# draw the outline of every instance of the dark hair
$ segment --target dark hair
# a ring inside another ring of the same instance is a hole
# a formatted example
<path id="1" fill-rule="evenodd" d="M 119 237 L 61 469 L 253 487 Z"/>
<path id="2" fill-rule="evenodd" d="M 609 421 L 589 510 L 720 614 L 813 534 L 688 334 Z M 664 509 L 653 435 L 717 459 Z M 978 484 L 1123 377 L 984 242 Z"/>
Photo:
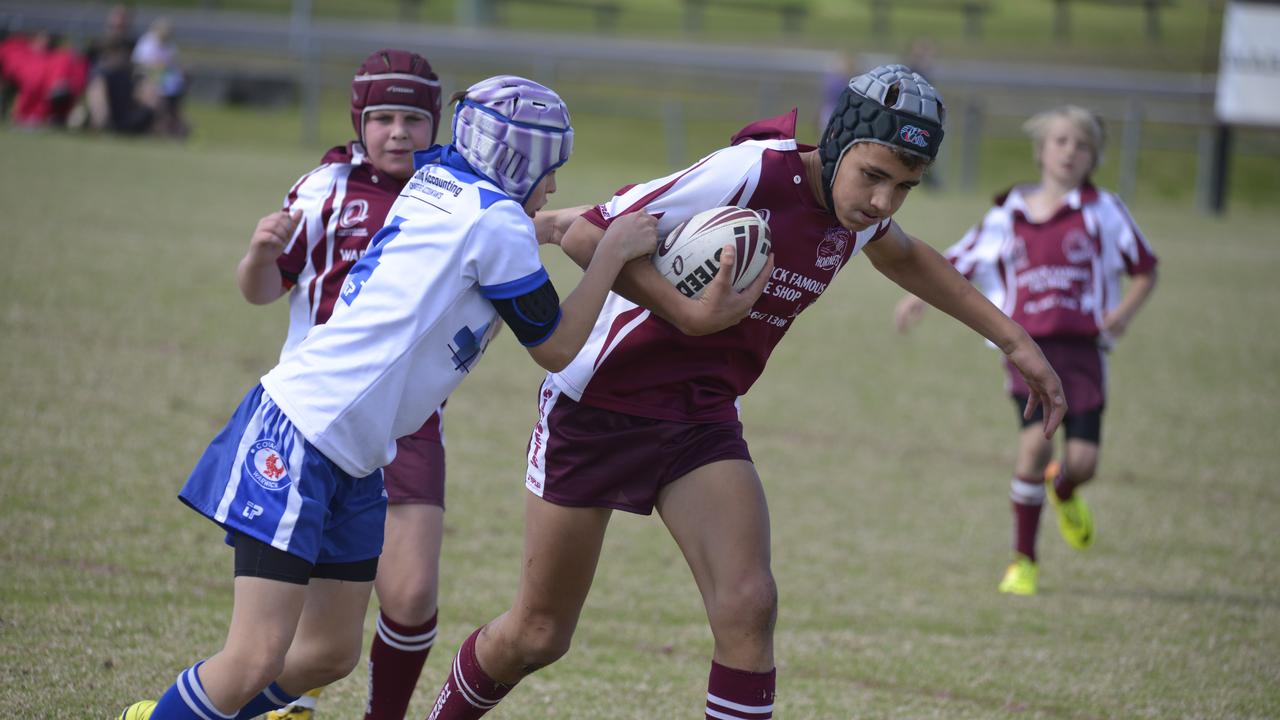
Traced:
<path id="1" fill-rule="evenodd" d="M 455 92 L 450 99 L 450 104 L 455 105 L 465 99 L 467 95 L 467 90 L 461 90 Z"/>

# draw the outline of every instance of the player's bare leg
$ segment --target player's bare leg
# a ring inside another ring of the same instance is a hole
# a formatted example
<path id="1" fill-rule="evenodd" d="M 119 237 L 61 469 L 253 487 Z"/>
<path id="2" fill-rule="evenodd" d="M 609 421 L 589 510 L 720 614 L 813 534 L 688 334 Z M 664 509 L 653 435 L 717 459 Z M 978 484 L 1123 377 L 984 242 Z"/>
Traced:
<path id="1" fill-rule="evenodd" d="M 393 504 L 388 506 L 384 545 L 375 586 L 380 606 L 385 613 L 398 622 L 409 625 L 420 625 L 436 614 L 440 551 L 442 545 L 444 508 L 427 504 Z"/>
<path id="2" fill-rule="evenodd" d="M 213 708 L 225 714 L 235 713 L 278 677 L 284 668 L 286 656 L 302 613 L 307 586 L 255 577 L 237 577 L 234 582 L 234 603 L 229 631 L 223 649 L 199 666 L 198 678 Z"/>
<path id="3" fill-rule="evenodd" d="M 1100 445 L 1091 441 L 1078 438 L 1069 438 L 1065 446 L 1063 466 L 1058 477 L 1054 479 L 1058 497 L 1064 500 L 1071 497 L 1075 489 L 1093 479 L 1096 473 L 1100 454 Z"/>
<path id="4" fill-rule="evenodd" d="M 555 505 L 526 492 L 525 537 L 522 570 L 518 592 L 512 608 L 484 627 L 476 643 L 480 663 L 494 679 L 505 684 L 513 684 L 528 674 L 557 660 L 567 652 L 595 573 L 605 533 L 612 511 L 601 508 L 576 508 Z"/>
<path id="5" fill-rule="evenodd" d="M 704 465 L 667 486 L 659 495 L 657 508 L 689 564 L 704 601 L 715 643 L 708 693 L 707 717 L 771 717 L 774 689 L 773 634 L 777 611 L 777 591 L 770 567 L 770 529 L 768 511 L 762 484 L 752 464 L 744 460 L 727 460 Z"/>
<path id="6" fill-rule="evenodd" d="M 1053 441 L 1045 438 L 1040 423 L 1035 423 L 1021 430 L 1014 472 L 1017 477 L 1041 478 L 1053 455 Z"/>
<path id="7" fill-rule="evenodd" d="M 519 588 L 512 608 L 468 637 L 454 660 L 453 667 L 428 720 L 470 720 L 486 714 L 523 677 L 559 659 L 567 652 L 596 569 L 611 510 L 600 508 L 580 508 L 557 506 L 527 492 L 526 496 L 524 552 Z"/>
<path id="8" fill-rule="evenodd" d="M 362 648 L 363 624 L 373 583 L 313 578 L 306 588 L 306 599 L 294 639 L 285 657 L 284 667 L 276 680 L 277 685 L 292 694 L 300 694 L 309 689 L 332 683 L 348 675 L 358 663 Z"/>

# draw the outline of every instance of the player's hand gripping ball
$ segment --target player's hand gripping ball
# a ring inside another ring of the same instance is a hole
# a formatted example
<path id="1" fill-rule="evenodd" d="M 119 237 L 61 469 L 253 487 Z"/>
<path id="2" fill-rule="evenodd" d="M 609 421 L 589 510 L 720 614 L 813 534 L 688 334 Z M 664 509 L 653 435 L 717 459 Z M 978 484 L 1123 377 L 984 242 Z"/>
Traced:
<path id="1" fill-rule="evenodd" d="M 764 268 L 771 250 L 770 230 L 764 219 L 755 210 L 730 206 L 715 208 L 701 212 L 674 228 L 658 246 L 652 257 L 653 266 L 686 297 L 695 298 L 702 294 L 720 269 L 720 257 L 724 246 L 733 245 L 736 251 L 736 260 L 731 281 L 734 291 L 740 291 L 749 286 Z"/>

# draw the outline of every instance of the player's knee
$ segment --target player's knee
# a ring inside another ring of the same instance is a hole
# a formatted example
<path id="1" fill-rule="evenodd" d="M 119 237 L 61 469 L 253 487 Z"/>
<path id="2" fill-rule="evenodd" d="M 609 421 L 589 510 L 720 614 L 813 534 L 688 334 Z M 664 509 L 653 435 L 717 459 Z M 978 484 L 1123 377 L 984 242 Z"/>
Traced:
<path id="1" fill-rule="evenodd" d="M 307 666 L 300 674 L 305 675 L 309 681 L 309 685 L 317 687 L 335 682 L 344 678 L 354 670 L 360 659 L 361 654 L 359 644 L 352 648 L 345 648 L 333 647 L 321 652 L 311 654 L 305 661 Z"/>
<path id="2" fill-rule="evenodd" d="M 766 570 L 750 576 L 728 586 L 716 590 L 711 611 L 712 626 L 731 627 L 751 633 L 767 633 L 772 630 L 776 616 L 778 604 L 777 586 L 771 574 Z"/>
<path id="3" fill-rule="evenodd" d="M 517 642 L 520 666 L 529 672 L 553 663 L 565 655 L 570 649 L 573 633 L 573 627 L 548 619 L 531 622 L 521 629 Z"/>
<path id="4" fill-rule="evenodd" d="M 1068 481 L 1074 485 L 1079 485 L 1087 482 L 1093 479 L 1096 473 L 1097 467 L 1096 459 L 1091 461 L 1079 461 L 1067 465 L 1063 471 Z"/>
<path id="5" fill-rule="evenodd" d="M 282 673 L 285 666 L 284 653 L 271 652 L 268 647 L 255 652 L 232 653 L 231 662 L 226 663 L 224 667 L 234 668 L 241 691 L 251 695 L 275 681 Z"/>
<path id="6" fill-rule="evenodd" d="M 397 589 L 394 594 L 390 593 L 379 597 L 380 609 L 391 619 L 404 626 L 415 627 L 423 625 L 436 613 L 437 596 L 434 586 L 418 584 L 412 587 L 402 587 Z"/>

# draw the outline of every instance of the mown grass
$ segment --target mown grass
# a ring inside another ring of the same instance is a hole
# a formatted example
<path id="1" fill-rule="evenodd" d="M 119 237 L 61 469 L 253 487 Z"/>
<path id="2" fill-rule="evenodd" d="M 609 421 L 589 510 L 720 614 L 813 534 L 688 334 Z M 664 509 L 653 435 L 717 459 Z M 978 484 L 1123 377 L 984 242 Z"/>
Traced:
<path id="1" fill-rule="evenodd" d="M 781 610 L 778 624 L 779 718 L 1259 718 L 1280 716 L 1280 549 L 1274 429 L 1280 419 L 1280 340 L 1272 329 L 1280 301 L 1274 207 L 1238 208 L 1224 220 L 1196 215 L 1187 204 L 1148 199 L 1134 211 L 1162 258 L 1161 288 L 1113 356 L 1102 475 L 1088 493 L 1100 519 L 1100 543 L 1086 555 L 1070 552 L 1046 526 L 1041 596 L 1019 601 L 994 593 L 1008 546 L 1007 483 L 1015 427 L 995 356 L 972 335 L 935 313 L 909 338 L 894 335 L 888 314 L 899 293 L 859 259 L 795 327 L 742 407 L 749 439 L 770 496 Z M 0 131 L 0 206 L 7 221 L 0 278 L 0 690 L 0 715 L 106 718 L 134 699 L 157 695 L 185 665 L 218 649 L 229 611 L 230 557 L 217 530 L 173 498 L 193 462 L 250 384 L 273 363 L 285 330 L 283 308 L 250 308 L 233 288 L 233 269 L 254 223 L 317 158 L 315 149 L 297 149 L 295 127 L 283 121 L 237 125 L 231 142 L 198 136 L 190 146 Z M 523 684 L 493 718 L 694 717 L 702 704 L 710 641 L 696 591 L 677 551 L 656 519 L 617 515 L 572 653 Z M 509 603 L 518 569 L 523 458 L 539 373 L 507 335 L 449 404 L 449 501 L 441 607 L 442 631 L 409 717 L 423 717 L 460 639 Z M 559 203 L 595 202 L 615 186 L 666 170 L 649 126 L 596 127 L 584 116 L 579 155 L 561 172 Z M 983 196 L 919 194 L 899 216 L 905 227 L 942 246 L 958 236 L 986 207 Z M 363 707 L 362 668 L 327 693 L 328 717 L 352 717 Z M 573 284 L 574 271 L 550 249 L 545 256 L 562 289 Z"/>

